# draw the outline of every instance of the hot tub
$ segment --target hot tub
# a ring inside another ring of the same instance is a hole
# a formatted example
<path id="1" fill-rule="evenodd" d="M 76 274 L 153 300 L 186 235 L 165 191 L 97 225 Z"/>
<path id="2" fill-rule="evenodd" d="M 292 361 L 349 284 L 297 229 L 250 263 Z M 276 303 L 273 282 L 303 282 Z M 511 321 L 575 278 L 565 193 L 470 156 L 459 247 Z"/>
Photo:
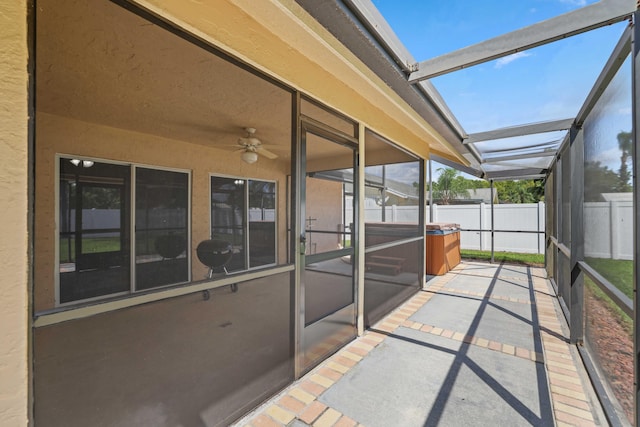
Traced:
<path id="1" fill-rule="evenodd" d="M 426 223 L 426 274 L 431 275 L 444 275 L 460 263 L 461 258 L 460 253 L 460 225 L 453 223 Z"/>

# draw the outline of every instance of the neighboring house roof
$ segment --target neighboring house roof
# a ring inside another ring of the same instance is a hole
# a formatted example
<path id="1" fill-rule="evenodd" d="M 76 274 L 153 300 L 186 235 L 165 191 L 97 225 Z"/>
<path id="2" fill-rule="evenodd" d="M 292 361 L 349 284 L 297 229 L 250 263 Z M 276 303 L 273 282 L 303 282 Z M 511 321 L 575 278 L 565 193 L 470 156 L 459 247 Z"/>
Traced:
<path id="1" fill-rule="evenodd" d="M 478 189 L 473 189 L 469 190 L 469 195 L 471 199 L 479 199 L 483 201 L 481 202 L 487 203 L 491 203 L 492 195 L 492 188 L 480 188 Z M 497 189 L 493 188 L 493 198 L 494 202 L 498 202 Z"/>

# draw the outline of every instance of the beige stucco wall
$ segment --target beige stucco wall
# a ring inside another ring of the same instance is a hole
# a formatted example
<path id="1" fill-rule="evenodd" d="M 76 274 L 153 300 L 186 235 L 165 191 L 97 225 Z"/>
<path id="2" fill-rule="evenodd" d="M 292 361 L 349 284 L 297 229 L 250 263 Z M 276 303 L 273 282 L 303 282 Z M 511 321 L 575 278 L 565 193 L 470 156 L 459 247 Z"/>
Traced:
<path id="1" fill-rule="evenodd" d="M 306 182 L 306 219 L 312 218 L 311 223 L 307 222 L 306 226 L 307 230 L 340 231 L 342 226 L 342 210 L 343 204 L 342 183 L 307 177 Z M 325 252 L 338 249 L 339 240 L 341 236 L 334 234 L 309 233 L 307 236 L 307 254 L 312 254 Z"/>
<path id="2" fill-rule="evenodd" d="M 23 0 L 0 2 L 0 92 L 0 223 L 0 258 L 4 267 L 0 281 L 0 426 L 26 426 L 28 418 L 28 335 L 28 277 L 29 273 L 28 250 L 28 83 L 27 62 L 28 58 L 27 31 L 27 2 Z"/>
<path id="3" fill-rule="evenodd" d="M 251 165 L 241 161 L 239 155 L 231 150 L 223 150 L 86 122 L 39 112 L 36 121 L 37 140 L 36 149 L 36 182 L 35 219 L 34 302 L 36 312 L 54 307 L 55 292 L 55 245 L 56 241 L 55 222 L 55 172 L 56 154 L 74 155 L 160 167 L 183 169 L 191 171 L 192 186 L 191 205 L 191 227 L 192 279 L 196 281 L 205 278 L 207 268 L 198 261 L 195 250 L 199 242 L 209 238 L 210 231 L 209 208 L 209 179 L 211 174 L 277 181 L 278 196 L 278 263 L 286 263 L 286 176 L 288 172 L 288 162 L 281 160 L 274 161 L 263 158 Z"/>

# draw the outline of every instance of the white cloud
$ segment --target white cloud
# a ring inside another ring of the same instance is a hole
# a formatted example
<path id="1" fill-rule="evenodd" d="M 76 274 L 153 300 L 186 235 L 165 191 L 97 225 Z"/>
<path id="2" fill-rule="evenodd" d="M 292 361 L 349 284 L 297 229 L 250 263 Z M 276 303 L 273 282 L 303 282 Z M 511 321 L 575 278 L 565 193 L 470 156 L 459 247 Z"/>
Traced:
<path id="1" fill-rule="evenodd" d="M 620 160 L 621 152 L 617 145 L 606 150 L 599 152 L 594 158 L 588 160 L 594 160 L 599 161 L 601 165 L 609 167 L 610 170 L 617 171 L 620 166 Z"/>
<path id="2" fill-rule="evenodd" d="M 560 2 L 561 3 L 570 5 L 575 6 L 582 7 L 586 5 L 587 4 L 587 0 L 559 0 Z"/>
<path id="3" fill-rule="evenodd" d="M 400 182 L 409 183 L 415 182 L 419 180 L 419 166 L 412 164 L 404 164 L 392 164 L 386 166 L 386 177 L 389 179 L 395 180 Z"/>
<path id="4" fill-rule="evenodd" d="M 518 52 L 511 55 L 498 59 L 495 64 L 494 68 L 499 69 L 505 66 L 518 59 L 531 56 L 532 55 L 531 53 L 523 52 Z"/>

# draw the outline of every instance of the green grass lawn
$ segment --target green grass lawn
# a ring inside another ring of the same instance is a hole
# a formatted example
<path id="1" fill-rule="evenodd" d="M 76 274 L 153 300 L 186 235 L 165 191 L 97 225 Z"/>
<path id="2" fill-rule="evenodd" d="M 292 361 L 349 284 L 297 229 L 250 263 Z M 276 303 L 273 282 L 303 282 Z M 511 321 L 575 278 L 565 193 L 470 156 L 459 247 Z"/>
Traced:
<path id="1" fill-rule="evenodd" d="M 511 252 L 494 252 L 494 261 L 515 264 L 520 264 L 532 266 L 544 266 L 544 254 L 517 253 Z M 483 260 L 490 261 L 491 257 L 491 251 L 485 251 L 461 249 L 461 258 L 466 259 Z"/>
<path id="2" fill-rule="evenodd" d="M 86 238 L 83 242 L 83 253 L 97 253 L 117 251 L 121 250 L 119 237 L 107 237 L 103 238 Z M 69 262 L 69 240 L 60 240 L 60 262 Z M 71 240 L 71 259 L 75 259 L 75 246 L 73 240 Z"/>
<path id="3" fill-rule="evenodd" d="M 617 260 L 601 258 L 585 258 L 586 263 L 608 280 L 621 291 L 630 298 L 633 299 L 633 261 L 629 260 Z"/>

